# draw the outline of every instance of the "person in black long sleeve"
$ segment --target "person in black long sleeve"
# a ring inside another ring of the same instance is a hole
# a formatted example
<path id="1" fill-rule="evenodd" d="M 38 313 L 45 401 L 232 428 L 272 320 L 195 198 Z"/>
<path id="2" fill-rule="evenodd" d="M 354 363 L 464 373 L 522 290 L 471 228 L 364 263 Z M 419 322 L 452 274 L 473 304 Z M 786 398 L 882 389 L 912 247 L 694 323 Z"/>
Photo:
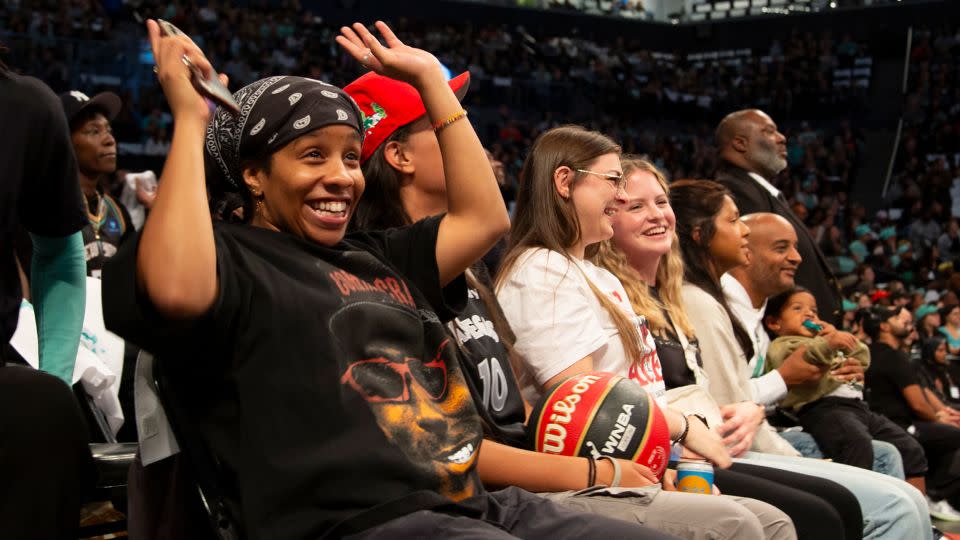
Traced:
<path id="1" fill-rule="evenodd" d="M 783 193 L 772 184 L 775 177 L 787 167 L 786 154 L 786 139 L 769 116 L 756 108 L 732 112 L 720 122 L 716 130 L 719 164 L 715 179 L 729 189 L 740 212 L 744 215 L 759 212 L 769 212 L 781 215 L 790 221 L 798 234 L 798 249 L 803 260 L 796 273 L 796 283 L 810 290 L 820 306 L 823 319 L 838 327 L 842 321 L 842 298 L 837 281 L 824 256 L 805 224 L 791 209 Z"/>
<path id="2" fill-rule="evenodd" d="M 0 383 L 0 534 L 5 539 L 76 539 L 81 504 L 94 476 L 84 420 L 75 397 L 67 384 L 72 377 L 85 300 L 79 231 L 84 224 L 74 158 L 63 113 L 53 92 L 37 79 L 15 75 L 0 63 L 0 113 L 7 136 L 0 150 L 0 170 L 4 171 L 0 187 Z M 22 360 L 8 343 L 16 330 L 23 294 L 13 242 L 17 228 L 26 228 L 35 243 L 31 288 L 38 321 L 43 311 L 45 324 L 38 324 L 41 371 L 15 364 Z M 57 346 L 48 350 L 47 343 Z"/>

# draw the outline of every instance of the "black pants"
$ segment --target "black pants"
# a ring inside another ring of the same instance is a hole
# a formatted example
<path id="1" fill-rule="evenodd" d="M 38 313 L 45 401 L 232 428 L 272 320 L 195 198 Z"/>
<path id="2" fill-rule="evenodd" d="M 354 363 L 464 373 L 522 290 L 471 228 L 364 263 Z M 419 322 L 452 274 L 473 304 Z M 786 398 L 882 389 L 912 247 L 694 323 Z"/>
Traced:
<path id="1" fill-rule="evenodd" d="M 485 494 L 487 510 L 480 518 L 472 518 L 427 510 L 417 511 L 347 538 L 358 539 L 402 538 L 406 539 L 451 538 L 468 540 L 521 538 L 535 540 L 625 539 L 650 540 L 667 540 L 675 537 L 637 524 L 592 514 L 584 514 L 565 509 L 554 503 L 515 487 Z"/>
<path id="2" fill-rule="evenodd" d="M 80 507 L 93 482 L 95 474 L 88 446 L 87 428 L 73 393 L 63 381 L 45 373 L 11 364 L 0 368 L 0 532 L 0 536 L 8 540 L 31 539 L 76 539 Z"/>
<path id="3" fill-rule="evenodd" d="M 913 436 L 884 416 L 870 411 L 867 405 L 861 400 L 849 398 L 825 397 L 804 407 L 798 415 L 804 430 L 812 435 L 820 447 L 824 455 L 840 463 L 872 470 L 874 456 L 871 439 L 892 443 L 901 454 L 906 478 L 922 477 L 928 472 L 927 460 L 922 446 Z"/>
<path id="4" fill-rule="evenodd" d="M 840 484 L 825 479 L 769 467 L 737 463 L 727 470 L 715 469 L 715 483 L 723 494 L 754 498 L 775 506 L 790 516 L 794 523 L 799 539 L 820 540 L 840 539 L 851 540 L 862 540 L 863 522 L 862 512 L 856 497 Z"/>
<path id="5" fill-rule="evenodd" d="M 916 429 L 915 436 L 924 449 L 930 465 L 927 481 L 928 491 L 934 498 L 945 498 L 955 507 L 960 507 L 960 428 L 936 422 L 916 421 L 914 425 Z"/>

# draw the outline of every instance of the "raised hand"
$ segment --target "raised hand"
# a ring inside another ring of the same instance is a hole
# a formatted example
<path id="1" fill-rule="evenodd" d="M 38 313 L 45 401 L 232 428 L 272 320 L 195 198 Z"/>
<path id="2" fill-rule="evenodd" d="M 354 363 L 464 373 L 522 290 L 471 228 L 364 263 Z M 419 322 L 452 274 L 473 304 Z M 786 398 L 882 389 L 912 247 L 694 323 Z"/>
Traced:
<path id="1" fill-rule="evenodd" d="M 385 45 L 380 42 L 366 27 L 359 23 L 354 23 L 351 28 L 345 26 L 341 28 L 341 35 L 336 37 L 337 43 L 360 63 L 367 68 L 379 74 L 408 83 L 419 89 L 424 85 L 437 79 L 443 81 L 443 74 L 440 63 L 435 56 L 424 50 L 405 45 L 383 21 L 376 21 L 375 26 L 383 38 Z"/>
<path id="2" fill-rule="evenodd" d="M 155 69 L 158 78 L 175 119 L 187 115 L 195 117 L 205 123 L 209 120 L 212 110 L 210 103 L 196 91 L 191 81 L 191 73 L 184 61 L 184 56 L 206 76 L 212 72 L 213 68 L 197 45 L 187 35 L 169 36 L 162 35 L 158 23 L 153 20 L 147 20 L 148 35 L 156 65 Z M 226 86 L 228 77 L 221 74 L 220 79 Z"/>

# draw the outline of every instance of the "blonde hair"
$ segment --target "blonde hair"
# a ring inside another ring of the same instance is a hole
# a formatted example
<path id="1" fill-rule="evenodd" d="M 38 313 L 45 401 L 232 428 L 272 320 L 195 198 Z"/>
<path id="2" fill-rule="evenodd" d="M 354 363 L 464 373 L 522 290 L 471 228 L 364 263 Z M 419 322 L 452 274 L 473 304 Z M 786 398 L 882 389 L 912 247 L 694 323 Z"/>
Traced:
<path id="1" fill-rule="evenodd" d="M 613 273 L 621 282 L 635 311 L 646 318 L 648 326 L 654 333 L 662 337 L 669 332 L 682 332 L 689 341 L 695 339 L 695 333 L 683 307 L 681 292 L 684 276 L 684 266 L 677 237 L 675 233 L 670 252 L 662 256 L 657 268 L 656 283 L 645 283 L 638 273 L 630 265 L 625 254 L 610 240 L 602 242 L 593 260 L 598 265 Z M 654 176 L 666 195 L 669 195 L 669 186 L 663 173 L 652 163 L 645 159 L 633 156 L 623 156 L 621 160 L 624 176 L 628 177 L 638 171 L 647 172 Z M 660 297 L 659 301 L 649 292 L 649 286 L 656 286 Z"/>
<path id="2" fill-rule="evenodd" d="M 529 248 L 543 248 L 560 254 L 573 262 L 567 250 L 580 239 L 580 227 L 572 199 L 561 198 L 554 185 L 554 172 L 563 165 L 575 170 L 588 168 L 593 161 L 606 154 L 621 154 L 621 148 L 606 135 L 577 126 L 570 125 L 555 128 L 545 132 L 536 139 L 522 167 L 514 221 L 509 239 L 509 246 L 497 275 L 496 288 L 500 287 L 522 254 Z M 637 328 L 626 312 L 616 304 L 581 272 L 595 297 L 612 320 L 619 333 L 626 356 L 633 365 L 642 359 L 641 337 Z M 583 180 L 583 173 L 577 172 L 571 187 Z M 586 253 L 591 254 L 597 250 L 591 246 Z"/>

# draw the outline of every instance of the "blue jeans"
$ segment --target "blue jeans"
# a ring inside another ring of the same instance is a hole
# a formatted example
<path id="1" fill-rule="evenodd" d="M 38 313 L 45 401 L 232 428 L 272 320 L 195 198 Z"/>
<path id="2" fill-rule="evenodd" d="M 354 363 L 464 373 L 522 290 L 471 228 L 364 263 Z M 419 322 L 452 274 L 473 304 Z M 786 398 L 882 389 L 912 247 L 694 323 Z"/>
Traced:
<path id="1" fill-rule="evenodd" d="M 870 471 L 836 463 L 796 457 L 749 452 L 735 460 L 754 465 L 773 467 L 813 476 L 825 478 L 841 484 L 852 492 L 860 503 L 864 519 L 864 539 L 923 539 L 932 540 L 932 527 L 925 498 L 917 489 L 904 481 Z"/>
<path id="2" fill-rule="evenodd" d="M 874 455 L 874 460 L 872 470 L 878 473 L 887 475 L 901 480 L 905 479 L 903 464 L 900 454 L 895 446 L 886 442 L 873 440 L 872 444 Z M 810 434 L 798 429 L 789 431 L 780 432 L 779 435 L 786 440 L 806 458 L 821 459 L 825 457 L 814 439 Z"/>

